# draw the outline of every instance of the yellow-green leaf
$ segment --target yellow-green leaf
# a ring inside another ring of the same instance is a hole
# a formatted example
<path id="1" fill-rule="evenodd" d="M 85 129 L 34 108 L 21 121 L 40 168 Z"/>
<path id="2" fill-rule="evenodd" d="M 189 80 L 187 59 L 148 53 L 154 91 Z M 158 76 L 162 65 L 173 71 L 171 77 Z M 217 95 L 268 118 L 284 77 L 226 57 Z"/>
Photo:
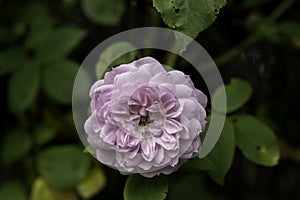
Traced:
<path id="1" fill-rule="evenodd" d="M 41 178 L 36 178 L 33 184 L 31 193 L 30 200 L 76 200 L 78 199 L 75 194 L 74 192 L 66 190 L 60 190 L 54 189 L 47 185 L 45 181 Z"/>
<path id="2" fill-rule="evenodd" d="M 85 199 L 89 199 L 99 192 L 105 187 L 106 183 L 106 177 L 102 169 L 100 168 L 93 168 L 88 174 L 77 186 L 77 190 L 81 197 Z"/>

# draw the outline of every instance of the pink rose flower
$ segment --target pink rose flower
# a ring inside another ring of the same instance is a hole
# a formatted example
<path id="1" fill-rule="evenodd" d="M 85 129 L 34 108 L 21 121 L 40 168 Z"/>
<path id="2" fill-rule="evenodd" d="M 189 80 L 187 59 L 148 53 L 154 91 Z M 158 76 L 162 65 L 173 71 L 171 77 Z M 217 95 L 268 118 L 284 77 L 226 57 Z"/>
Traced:
<path id="1" fill-rule="evenodd" d="M 198 154 L 200 146 L 200 133 L 204 130 L 206 114 L 205 109 L 207 102 L 207 97 L 199 90 L 195 88 L 190 78 L 182 72 L 175 70 L 167 72 L 158 61 L 150 57 L 146 57 L 128 64 L 124 64 L 114 68 L 111 72 L 107 72 L 103 80 L 97 81 L 92 87 L 90 91 L 91 103 L 91 115 L 87 120 L 85 124 L 85 130 L 88 135 L 87 139 L 90 145 L 96 149 L 97 159 L 101 162 L 120 171 L 123 174 L 139 173 L 146 177 L 152 177 L 161 173 L 166 174 L 170 174 L 176 170 L 188 159 Z"/>

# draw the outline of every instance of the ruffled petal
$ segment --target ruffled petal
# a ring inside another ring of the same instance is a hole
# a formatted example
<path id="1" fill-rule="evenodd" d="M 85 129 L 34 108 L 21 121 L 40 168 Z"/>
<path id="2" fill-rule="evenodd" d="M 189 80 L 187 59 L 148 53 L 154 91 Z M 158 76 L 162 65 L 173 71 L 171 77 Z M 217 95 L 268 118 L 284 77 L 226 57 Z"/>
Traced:
<path id="1" fill-rule="evenodd" d="M 161 137 L 156 139 L 156 142 L 165 149 L 168 150 L 174 150 L 178 148 L 178 142 L 177 138 L 173 135 L 171 135 L 167 133 L 163 133 Z"/>
<path id="2" fill-rule="evenodd" d="M 177 120 L 171 119 L 167 119 L 164 124 L 164 129 L 167 133 L 171 134 L 176 133 L 182 130 L 182 126 L 181 125 Z"/>
<path id="3" fill-rule="evenodd" d="M 112 71 L 106 73 L 104 79 L 104 84 L 113 84 L 114 82 L 115 77 L 119 74 L 121 74 L 135 69 L 137 68 L 129 64 L 123 64 L 118 67 L 112 68 Z"/>
<path id="4" fill-rule="evenodd" d="M 99 80 L 95 82 L 92 86 L 89 93 L 89 95 L 92 99 L 92 97 L 95 92 L 95 90 L 102 86 L 104 84 L 104 80 Z"/>
<path id="5" fill-rule="evenodd" d="M 101 128 L 98 121 L 96 111 L 94 111 L 91 115 L 86 121 L 84 127 L 86 133 L 89 134 L 100 133 L 101 129 Z"/>
<path id="6" fill-rule="evenodd" d="M 105 142 L 112 145 L 115 145 L 117 135 L 116 134 L 118 130 L 119 129 L 115 126 L 110 124 L 106 124 L 101 131 L 100 136 L 103 140 Z"/>
<path id="7" fill-rule="evenodd" d="M 140 68 L 141 71 L 146 71 L 148 72 L 153 76 L 158 73 L 163 72 L 161 73 L 165 73 L 166 71 L 162 65 L 155 59 L 150 57 L 145 57 L 133 62 L 134 66 L 138 68 Z"/>
<path id="8" fill-rule="evenodd" d="M 167 73 L 161 64 L 156 60 L 150 57 L 146 57 L 128 64 L 113 68 L 111 72 L 106 73 L 104 80 L 97 81 L 91 88 L 90 93 L 92 114 L 87 120 L 84 127 L 88 135 L 87 140 L 93 147 L 97 148 L 97 159 L 103 163 L 117 169 L 123 174 L 139 173 L 148 178 L 161 173 L 168 174 L 178 169 L 186 160 L 194 156 L 198 153 L 200 146 L 200 142 L 199 133 L 204 130 L 206 113 L 204 109 L 207 103 L 207 98 L 201 91 L 196 89 L 190 77 L 179 71 L 174 70 Z"/>
<path id="9" fill-rule="evenodd" d="M 153 159 L 156 155 L 157 154 L 156 143 L 154 140 L 150 139 L 144 139 L 141 144 L 142 155 L 145 160 L 149 162 L 153 160 Z"/>

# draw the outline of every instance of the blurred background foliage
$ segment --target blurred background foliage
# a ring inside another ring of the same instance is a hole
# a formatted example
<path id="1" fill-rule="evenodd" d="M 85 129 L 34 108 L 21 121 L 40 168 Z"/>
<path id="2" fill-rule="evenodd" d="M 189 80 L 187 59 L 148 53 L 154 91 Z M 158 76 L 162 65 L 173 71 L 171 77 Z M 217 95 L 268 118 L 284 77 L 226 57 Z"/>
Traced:
<path id="1" fill-rule="evenodd" d="M 2 96 L 1 100 L 0 153 L 1 167 L 0 200 L 17 200 L 122 199 L 125 187 L 125 198 L 130 199 L 131 195 L 141 190 L 139 186 L 149 187 L 141 177 L 132 176 L 124 186 L 127 178 L 116 171 L 102 165 L 91 156 L 86 154 L 73 124 L 71 105 L 73 82 L 79 66 L 87 54 L 98 44 L 110 36 L 128 29 L 147 26 L 172 27 L 181 8 L 175 6 L 171 14 L 166 8 L 164 2 L 170 1 L 130 0 L 36 0 L 32 1 L 12 0 L 0 0 L 0 84 Z M 224 8 L 225 1 L 217 0 L 215 4 L 221 8 L 210 10 L 215 13 L 206 24 L 194 24 L 190 21 L 177 28 L 195 38 L 209 53 L 215 60 L 227 85 L 229 116 L 218 144 L 208 157 L 200 162 L 192 160 L 179 171 L 167 178 L 169 183 L 167 199 L 299 199 L 300 169 L 300 130 L 299 125 L 300 101 L 298 76 L 300 63 L 300 2 L 291 0 L 229 0 Z M 177 66 L 195 80 L 192 69 L 184 61 L 159 51 L 156 55 L 162 62 Z M 165 177 L 159 181 L 163 187 L 153 188 L 157 193 L 156 199 L 164 198 L 167 190 Z M 145 55 L 140 52 L 134 52 L 114 63 L 115 65 Z M 124 42 L 121 46 L 111 46 L 103 57 L 108 56 L 119 48 L 131 48 Z M 265 167 L 278 163 L 278 154 L 274 133 L 276 134 L 281 156 L 278 165 L 272 168 Z M 247 136 L 261 139 L 248 144 Z M 99 66 L 106 66 L 105 60 L 100 59 Z M 273 144 L 265 151 L 268 141 Z M 219 16 L 214 23 L 210 26 L 215 19 L 215 15 Z M 201 11 L 191 10 L 196 13 Z"/>

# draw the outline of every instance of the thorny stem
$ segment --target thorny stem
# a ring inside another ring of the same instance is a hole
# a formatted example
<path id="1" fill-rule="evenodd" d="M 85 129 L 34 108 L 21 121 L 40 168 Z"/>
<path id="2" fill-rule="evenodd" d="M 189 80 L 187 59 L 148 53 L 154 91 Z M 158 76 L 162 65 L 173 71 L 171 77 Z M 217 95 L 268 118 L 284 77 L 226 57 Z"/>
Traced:
<path id="1" fill-rule="evenodd" d="M 215 59 L 215 63 L 219 66 L 224 64 L 231 60 L 240 54 L 241 51 L 250 45 L 260 40 L 265 36 L 263 35 L 259 30 L 255 32 L 243 41 L 238 45 L 234 47 L 222 55 L 218 57 Z M 273 11 L 267 18 L 266 20 L 272 23 L 274 23 L 280 16 L 284 14 L 287 9 L 293 4 L 294 0 L 283 0 Z"/>

